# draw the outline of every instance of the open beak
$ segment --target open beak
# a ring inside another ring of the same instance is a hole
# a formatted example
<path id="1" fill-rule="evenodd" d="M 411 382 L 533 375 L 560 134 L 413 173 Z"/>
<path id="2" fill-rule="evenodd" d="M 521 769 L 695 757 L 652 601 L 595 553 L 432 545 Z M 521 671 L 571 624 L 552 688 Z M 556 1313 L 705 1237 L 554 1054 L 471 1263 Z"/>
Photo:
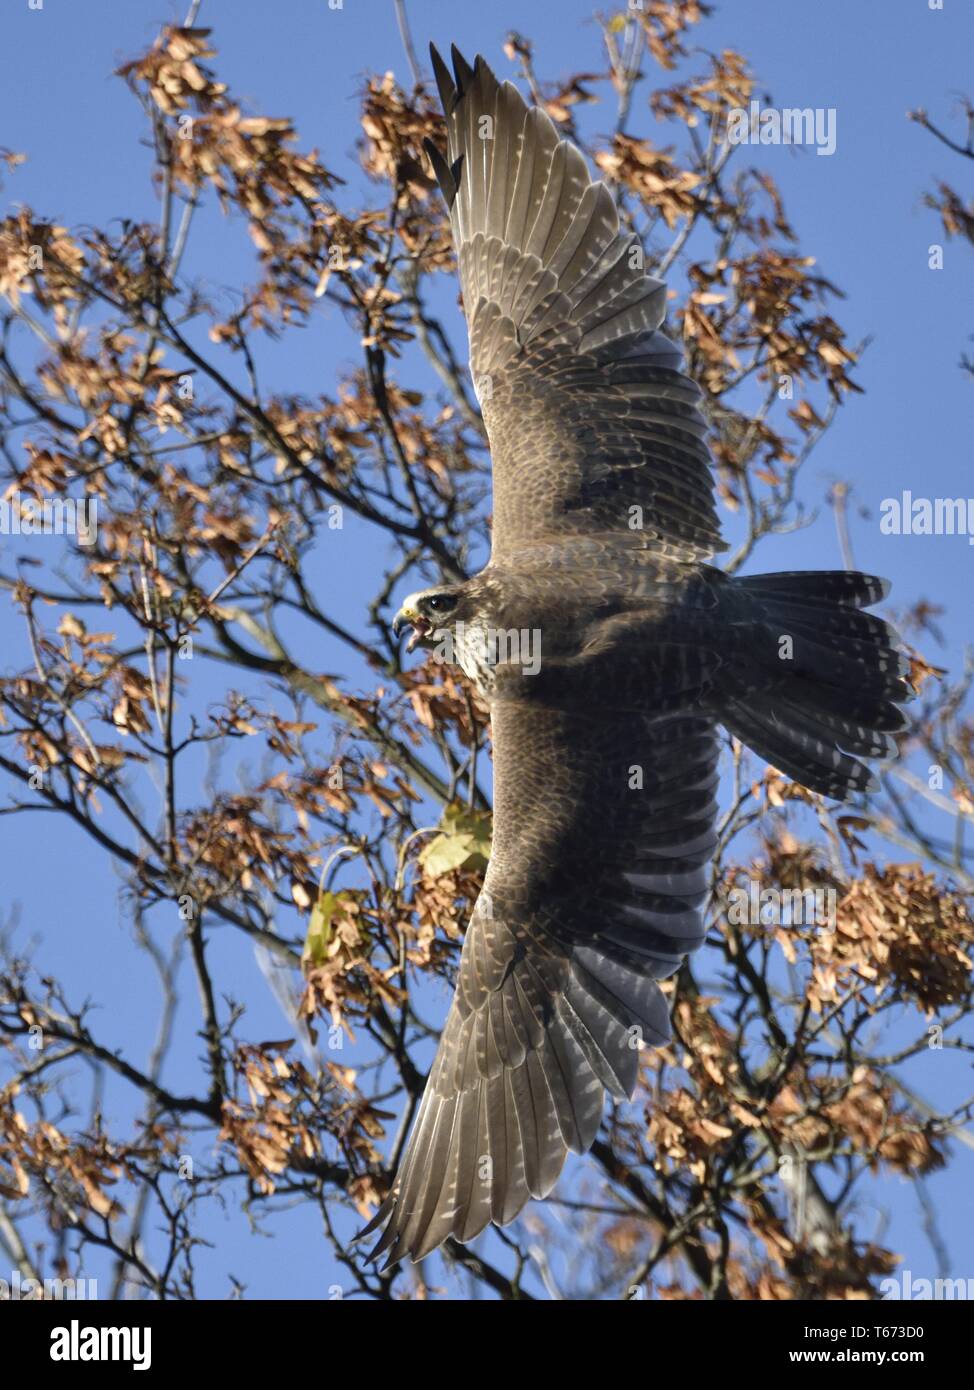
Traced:
<path id="1" fill-rule="evenodd" d="M 414 609 L 404 607 L 397 614 L 392 623 L 391 628 L 393 634 L 397 639 L 404 627 L 409 626 L 413 629 L 406 646 L 406 652 L 412 652 L 420 642 L 429 636 L 433 630 L 432 625 L 424 616 Z"/>

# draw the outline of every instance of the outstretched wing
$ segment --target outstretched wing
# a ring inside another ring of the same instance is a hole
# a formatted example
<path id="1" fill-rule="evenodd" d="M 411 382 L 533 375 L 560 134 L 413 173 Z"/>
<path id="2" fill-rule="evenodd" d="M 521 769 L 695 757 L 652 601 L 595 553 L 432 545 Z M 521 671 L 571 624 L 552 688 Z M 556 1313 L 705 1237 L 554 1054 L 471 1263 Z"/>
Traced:
<path id="1" fill-rule="evenodd" d="M 621 228 L 614 200 L 603 182 L 593 182 L 584 159 L 539 108 L 528 108 L 512 83 L 499 83 L 480 56 L 472 69 L 454 48 L 454 75 L 431 49 L 449 136 L 447 156 L 426 145 L 451 215 L 470 341 L 470 362 L 490 441 L 494 491 L 493 554 L 498 559 L 516 542 L 641 527 L 665 554 L 699 560 L 722 548 L 697 387 L 679 371 L 680 353 L 658 329 L 665 313 L 666 286 L 644 273 L 640 240 Z"/>
<path id="2" fill-rule="evenodd" d="M 590 714 L 499 698 L 492 708 L 495 778 L 494 841 L 486 881 L 465 936 L 456 993 L 394 1189 L 367 1230 L 386 1225 L 372 1256 L 421 1259 L 450 1235 L 468 1242 L 490 1222 L 512 1221 L 530 1197 L 549 1193 L 569 1151 L 584 1152 L 598 1133 L 605 1092 L 628 1098 L 635 1088 L 640 1041 L 656 1045 L 669 1037 L 668 1011 L 658 986 L 703 939 L 700 908 L 707 891 L 714 834 L 717 749 L 713 727 L 707 718 L 677 715 L 652 722 L 622 708 Z"/>

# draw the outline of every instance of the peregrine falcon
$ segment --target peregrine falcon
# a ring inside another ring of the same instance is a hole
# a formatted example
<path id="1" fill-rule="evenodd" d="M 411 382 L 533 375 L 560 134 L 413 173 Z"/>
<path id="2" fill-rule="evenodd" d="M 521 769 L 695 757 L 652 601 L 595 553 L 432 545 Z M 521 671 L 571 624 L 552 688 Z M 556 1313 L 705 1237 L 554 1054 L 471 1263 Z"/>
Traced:
<path id="1" fill-rule="evenodd" d="M 874 784 L 860 757 L 891 757 L 910 689 L 894 631 L 865 609 L 886 595 L 885 582 L 856 572 L 802 572 L 730 577 L 710 561 L 722 549 L 699 389 L 682 373 L 680 352 L 662 332 L 666 287 L 644 272 L 640 240 L 621 226 L 613 196 L 549 119 L 478 58 L 472 68 L 454 48 L 452 74 L 433 48 L 432 58 L 445 116 L 448 149 L 426 148 L 450 214 L 468 330 L 470 367 L 489 439 L 494 484 L 490 563 L 472 579 L 410 595 L 393 624 L 414 628 L 410 645 L 440 643 L 490 703 L 494 774 L 493 843 L 486 879 L 465 933 L 455 994 L 394 1186 L 363 1235 L 383 1227 L 371 1257 L 420 1260 L 450 1236 L 467 1243 L 492 1221 L 502 1226 L 555 1185 L 569 1151 L 585 1152 L 599 1131 L 605 1093 L 628 1099 L 635 1091 L 640 1045 L 659 1045 L 669 1037 L 668 1009 L 659 986 L 704 939 L 703 912 L 715 843 L 718 724 L 802 786 L 841 800 Z"/>

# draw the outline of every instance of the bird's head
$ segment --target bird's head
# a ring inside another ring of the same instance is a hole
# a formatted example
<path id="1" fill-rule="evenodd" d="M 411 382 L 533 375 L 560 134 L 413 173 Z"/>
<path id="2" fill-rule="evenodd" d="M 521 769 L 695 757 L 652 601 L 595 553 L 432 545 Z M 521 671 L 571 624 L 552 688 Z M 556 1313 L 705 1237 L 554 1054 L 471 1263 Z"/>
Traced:
<path id="1" fill-rule="evenodd" d="M 412 651 L 419 645 L 433 645 L 437 635 L 446 631 L 453 632 L 457 622 L 462 621 L 464 592 L 461 586 L 440 586 L 411 594 L 404 601 L 392 624 L 393 635 L 398 637 L 404 627 L 409 626 L 413 629 L 407 644 L 407 651 Z"/>

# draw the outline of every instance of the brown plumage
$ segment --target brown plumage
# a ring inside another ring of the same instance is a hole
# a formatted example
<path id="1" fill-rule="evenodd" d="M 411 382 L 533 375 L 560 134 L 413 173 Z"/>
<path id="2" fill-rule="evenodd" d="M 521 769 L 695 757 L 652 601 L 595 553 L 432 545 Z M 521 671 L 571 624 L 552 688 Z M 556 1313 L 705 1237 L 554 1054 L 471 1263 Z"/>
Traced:
<path id="1" fill-rule="evenodd" d="M 803 785 L 838 798 L 868 788 L 871 774 L 855 755 L 887 756 L 908 690 L 892 631 L 862 609 L 885 594 L 883 582 L 857 573 L 797 573 L 732 579 L 707 563 L 721 543 L 698 389 L 680 371 L 679 352 L 661 332 L 666 288 L 643 272 L 640 242 L 621 228 L 612 197 L 540 109 L 531 109 L 478 58 L 472 69 L 454 49 L 452 75 L 432 50 L 448 133 L 447 154 L 428 148 L 452 221 L 470 341 L 470 365 L 490 440 L 494 489 L 492 553 L 487 569 L 470 581 L 410 596 L 399 613 L 426 643 L 445 634 L 490 703 L 494 754 L 494 839 L 486 881 L 467 928 L 455 995 L 395 1185 L 366 1232 L 384 1227 L 373 1256 L 420 1259 L 450 1235 L 468 1242 L 492 1220 L 502 1225 L 555 1184 L 568 1151 L 587 1150 L 598 1130 L 605 1095 L 632 1096 L 641 1044 L 658 1044 L 669 1035 L 667 1010 L 659 985 L 701 941 L 715 835 L 718 722 Z M 496 634 L 528 636 L 541 648 L 533 667 L 518 644 L 497 647 Z"/>

